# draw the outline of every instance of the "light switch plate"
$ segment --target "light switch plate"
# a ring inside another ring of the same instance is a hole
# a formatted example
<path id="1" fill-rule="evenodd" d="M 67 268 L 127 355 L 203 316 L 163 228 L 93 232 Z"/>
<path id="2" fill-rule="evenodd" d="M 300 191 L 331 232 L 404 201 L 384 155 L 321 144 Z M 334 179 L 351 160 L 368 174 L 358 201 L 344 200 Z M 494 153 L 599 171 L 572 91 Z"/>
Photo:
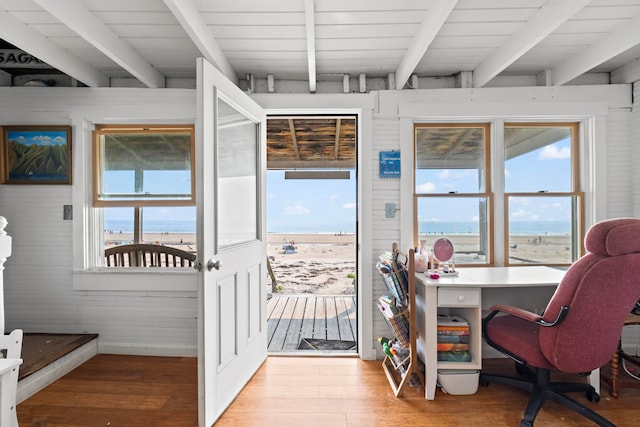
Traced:
<path id="1" fill-rule="evenodd" d="M 73 214 L 72 205 L 63 205 L 63 220 L 72 220 L 73 218 Z"/>
<path id="2" fill-rule="evenodd" d="M 395 203 L 386 203 L 385 206 L 385 217 L 388 218 L 395 218 L 396 207 Z"/>

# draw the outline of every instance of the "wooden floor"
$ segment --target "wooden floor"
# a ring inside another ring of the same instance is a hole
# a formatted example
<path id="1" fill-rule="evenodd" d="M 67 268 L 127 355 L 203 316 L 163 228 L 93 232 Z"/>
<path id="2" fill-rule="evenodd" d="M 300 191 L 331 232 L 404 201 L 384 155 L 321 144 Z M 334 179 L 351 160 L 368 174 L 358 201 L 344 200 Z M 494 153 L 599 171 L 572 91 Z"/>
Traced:
<path id="1" fill-rule="evenodd" d="M 281 352 L 288 353 L 297 352 L 300 340 L 304 338 L 344 341 L 357 341 L 356 318 L 356 300 L 354 295 L 340 296 L 305 295 L 282 295 L 274 294 L 269 300 L 267 306 L 268 350 L 271 354 Z M 356 349 L 349 352 L 356 353 Z"/>
<path id="2" fill-rule="evenodd" d="M 192 358 L 98 355 L 17 406 L 17 411 L 20 427 L 147 427 L 197 427 L 197 358 Z"/>
<path id="3" fill-rule="evenodd" d="M 393 396 L 379 361 L 362 361 L 357 358 L 309 357 L 269 357 L 252 379 L 217 423 L 215 427 L 325 426 L 336 427 L 473 426 L 486 427 L 517 426 L 528 397 L 527 393 L 499 384 L 480 387 L 476 394 L 468 396 L 450 396 L 438 390 L 434 401 L 424 401 L 422 388 L 409 389 L 401 399 Z M 179 358 L 99 355 L 18 406 L 19 426 L 54 427 L 77 427 L 100 426 L 120 427 L 197 426 L 197 363 L 195 358 Z M 640 383 L 623 374 L 621 394 L 618 399 L 610 398 L 606 384 L 602 388 L 602 401 L 590 404 L 581 394 L 575 394 L 576 399 L 595 409 L 620 427 L 640 426 Z M 590 426 L 595 424 L 553 402 L 546 402 L 538 416 L 536 427 Z M 486 371 L 513 374 L 513 363 L 507 359 L 489 359 L 484 361 Z"/>

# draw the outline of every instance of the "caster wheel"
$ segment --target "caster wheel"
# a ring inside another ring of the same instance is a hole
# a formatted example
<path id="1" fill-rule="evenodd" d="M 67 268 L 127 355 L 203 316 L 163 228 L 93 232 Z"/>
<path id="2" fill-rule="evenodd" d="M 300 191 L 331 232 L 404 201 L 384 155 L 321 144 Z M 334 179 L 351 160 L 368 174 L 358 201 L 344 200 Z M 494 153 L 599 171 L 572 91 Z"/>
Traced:
<path id="1" fill-rule="evenodd" d="M 519 427 L 533 427 L 533 422 L 529 422 L 523 419 L 522 419 L 520 423 Z"/>
<path id="2" fill-rule="evenodd" d="M 600 395 L 596 392 L 592 390 L 586 392 L 586 396 L 589 401 L 594 402 L 599 402 L 600 400 Z"/>

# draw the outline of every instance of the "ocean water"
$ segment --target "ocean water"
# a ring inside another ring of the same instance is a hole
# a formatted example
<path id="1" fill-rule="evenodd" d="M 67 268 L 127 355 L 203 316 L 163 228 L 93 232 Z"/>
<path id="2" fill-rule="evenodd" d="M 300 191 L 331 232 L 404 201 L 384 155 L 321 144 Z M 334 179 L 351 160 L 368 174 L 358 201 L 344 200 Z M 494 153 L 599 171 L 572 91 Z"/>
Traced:
<path id="1" fill-rule="evenodd" d="M 143 228 L 145 232 L 154 233 L 168 232 L 175 233 L 195 233 L 196 225 L 195 220 L 143 220 Z M 127 220 L 105 220 L 104 228 L 108 231 L 121 232 L 133 232 L 133 221 Z"/>
<path id="2" fill-rule="evenodd" d="M 317 233 L 355 233 L 355 224 L 316 225 L 312 224 L 307 226 L 294 225 L 288 226 L 288 225 L 268 227 L 268 233 L 289 233 L 294 234 Z M 195 233 L 196 229 L 196 225 L 195 220 L 143 220 L 143 228 L 145 232 L 156 233 L 168 232 L 171 233 Z M 127 220 L 105 220 L 105 230 L 116 232 L 133 232 L 133 221 Z"/>
<path id="3" fill-rule="evenodd" d="M 509 231 L 511 235 L 569 235 L 571 231 L 571 221 L 511 221 Z M 420 222 L 419 227 L 419 234 L 464 235 L 479 234 L 478 222 L 451 222 L 440 221 L 436 222 Z M 273 233 L 355 233 L 355 224 L 315 225 L 311 224 L 307 226 L 294 225 L 288 226 L 268 227 L 268 232 Z M 195 221 L 189 220 L 149 220 L 143 222 L 143 228 L 147 232 L 195 233 L 196 227 Z M 133 221 L 123 220 L 106 220 L 104 230 L 118 232 L 133 232 Z"/>
<path id="4" fill-rule="evenodd" d="M 512 235 L 569 235 L 571 232 L 571 221 L 511 221 L 509 224 L 509 233 Z M 419 227 L 419 234 L 466 235 L 475 235 L 479 234 L 479 224 L 476 222 L 456 222 L 433 221 L 429 222 L 420 222 Z"/>

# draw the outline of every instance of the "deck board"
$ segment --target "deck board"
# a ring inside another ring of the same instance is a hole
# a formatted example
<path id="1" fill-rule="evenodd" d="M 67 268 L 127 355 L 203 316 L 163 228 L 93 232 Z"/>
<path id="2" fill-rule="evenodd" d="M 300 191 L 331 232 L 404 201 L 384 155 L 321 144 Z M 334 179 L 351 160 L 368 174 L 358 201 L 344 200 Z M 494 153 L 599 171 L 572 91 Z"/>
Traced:
<path id="1" fill-rule="evenodd" d="M 337 318 L 339 325 L 340 339 L 345 340 L 356 341 L 355 336 L 355 324 L 352 320 L 352 317 L 355 317 L 355 302 L 353 297 L 349 298 L 344 298 L 336 299 Z"/>
<path id="2" fill-rule="evenodd" d="M 301 339 L 306 338 L 351 341 L 356 341 L 355 314 L 355 296 L 351 295 L 338 296 L 316 295 L 280 295 L 274 294 L 268 302 L 268 350 L 271 354 L 284 352 L 289 353 L 298 351 L 297 347 Z M 354 349 L 345 353 L 355 353 Z"/>

